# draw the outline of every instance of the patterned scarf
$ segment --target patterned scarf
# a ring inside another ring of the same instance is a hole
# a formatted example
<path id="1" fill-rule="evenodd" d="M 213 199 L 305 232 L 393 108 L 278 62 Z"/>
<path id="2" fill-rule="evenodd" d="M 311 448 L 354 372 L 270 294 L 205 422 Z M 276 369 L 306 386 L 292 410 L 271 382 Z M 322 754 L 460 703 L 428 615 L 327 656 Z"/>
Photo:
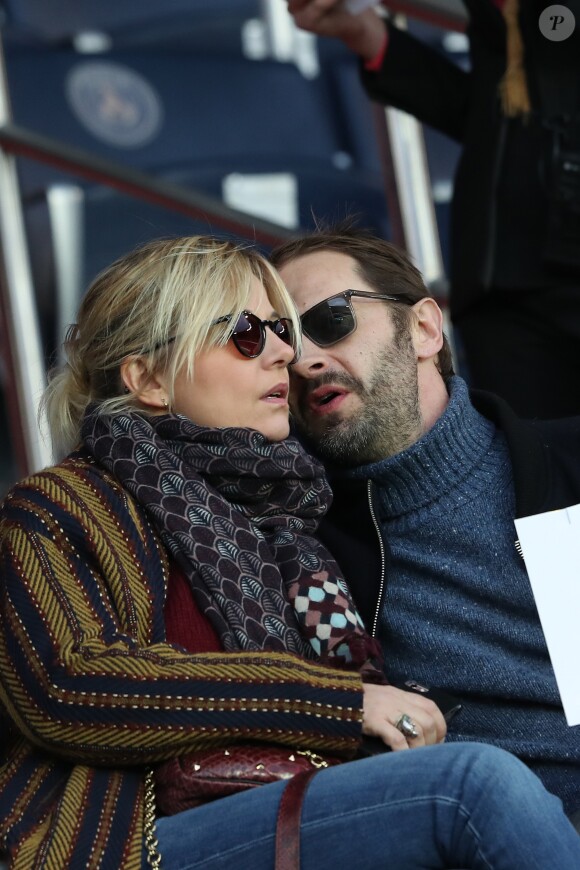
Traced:
<path id="1" fill-rule="evenodd" d="M 89 408 L 83 424 L 82 436 L 86 448 L 104 468 L 110 471 L 147 512 L 167 548 L 187 576 L 198 606 L 209 617 L 227 651 L 291 651 L 298 655 L 363 667 L 372 680 L 374 667 L 370 660 L 380 656 L 378 643 L 367 634 L 336 563 L 313 534 L 331 502 L 331 493 L 321 465 L 292 438 L 273 443 L 254 430 L 239 428 L 210 429 L 197 426 L 184 417 L 171 414 L 155 417 L 129 412 L 108 416 Z"/>

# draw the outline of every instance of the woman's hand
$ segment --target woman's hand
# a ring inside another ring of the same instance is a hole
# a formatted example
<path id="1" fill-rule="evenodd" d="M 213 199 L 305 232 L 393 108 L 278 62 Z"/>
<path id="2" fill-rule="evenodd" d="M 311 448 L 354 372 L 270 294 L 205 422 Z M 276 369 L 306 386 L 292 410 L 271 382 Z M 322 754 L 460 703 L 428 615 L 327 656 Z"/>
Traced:
<path id="1" fill-rule="evenodd" d="M 320 36 L 337 38 L 343 41 L 349 49 L 359 55 L 366 61 L 372 60 L 381 49 L 385 34 L 384 24 L 373 8 L 368 8 L 359 14 L 351 15 L 344 7 L 343 0 L 288 0 L 288 8 L 293 17 L 297 27 Z"/>
<path id="2" fill-rule="evenodd" d="M 401 750 L 439 743 L 444 740 L 447 728 L 443 715 L 434 702 L 412 692 L 408 692 L 388 685 L 377 685 L 368 683 L 363 685 L 363 733 L 369 736 L 378 737 L 394 751 Z M 410 718 L 418 734 L 415 738 L 406 736 L 394 726 L 405 713 Z"/>

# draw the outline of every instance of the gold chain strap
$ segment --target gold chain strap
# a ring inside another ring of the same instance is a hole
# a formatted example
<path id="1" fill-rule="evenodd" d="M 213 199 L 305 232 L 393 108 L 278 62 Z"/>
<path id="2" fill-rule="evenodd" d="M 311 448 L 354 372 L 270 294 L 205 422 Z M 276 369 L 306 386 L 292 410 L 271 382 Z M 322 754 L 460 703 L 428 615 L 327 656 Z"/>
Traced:
<path id="1" fill-rule="evenodd" d="M 149 866 L 155 870 L 160 870 L 161 866 L 161 856 L 158 849 L 158 841 L 155 835 L 155 802 L 154 779 L 153 769 L 149 769 L 146 774 L 145 779 L 144 806 L 144 820 L 145 842 L 147 853 L 147 859 Z"/>
<path id="2" fill-rule="evenodd" d="M 296 753 L 297 755 L 306 756 L 314 768 L 318 769 L 323 769 L 329 766 L 328 762 L 320 755 L 309 750 L 298 751 L 297 749 Z"/>

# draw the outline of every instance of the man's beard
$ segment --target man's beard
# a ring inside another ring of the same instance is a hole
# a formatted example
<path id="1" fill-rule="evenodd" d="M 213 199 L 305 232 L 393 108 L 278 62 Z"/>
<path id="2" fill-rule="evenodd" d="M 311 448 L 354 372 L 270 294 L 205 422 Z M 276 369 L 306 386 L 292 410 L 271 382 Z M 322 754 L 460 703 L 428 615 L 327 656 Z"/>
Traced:
<path id="1" fill-rule="evenodd" d="M 300 398 L 302 406 L 311 391 L 326 384 L 345 387 L 361 399 L 361 407 L 348 419 L 342 418 L 340 411 L 333 412 L 309 425 L 300 412 L 295 416 L 298 426 L 312 443 L 321 457 L 336 464 L 353 466 L 377 461 L 399 453 L 417 440 L 422 430 L 422 420 L 419 406 L 417 362 L 409 331 L 405 329 L 391 345 L 378 356 L 376 367 L 366 387 L 360 379 L 346 373 L 328 372 L 309 382 L 309 390 Z"/>

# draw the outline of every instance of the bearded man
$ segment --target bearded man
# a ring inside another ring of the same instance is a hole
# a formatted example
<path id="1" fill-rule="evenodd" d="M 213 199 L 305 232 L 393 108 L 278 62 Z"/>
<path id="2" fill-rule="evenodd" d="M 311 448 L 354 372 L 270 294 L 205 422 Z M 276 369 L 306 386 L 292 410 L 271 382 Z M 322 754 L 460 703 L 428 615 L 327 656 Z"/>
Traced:
<path id="1" fill-rule="evenodd" d="M 291 405 L 295 422 L 314 451 L 326 462 L 335 500 L 320 533 L 342 567 L 367 626 L 383 645 L 388 681 L 398 685 L 410 680 L 447 691 L 460 699 L 464 708 L 449 724 L 447 740 L 489 742 L 519 755 L 563 801 L 568 814 L 580 809 L 580 728 L 567 725 L 525 565 L 518 551 L 514 519 L 580 503 L 580 418 L 559 421 L 523 422 L 497 396 L 468 390 L 465 381 L 454 375 L 449 347 L 442 330 L 442 312 L 409 259 L 391 244 L 347 225 L 288 242 L 271 254 L 301 313 L 304 336 L 303 353 L 291 370 Z"/>

